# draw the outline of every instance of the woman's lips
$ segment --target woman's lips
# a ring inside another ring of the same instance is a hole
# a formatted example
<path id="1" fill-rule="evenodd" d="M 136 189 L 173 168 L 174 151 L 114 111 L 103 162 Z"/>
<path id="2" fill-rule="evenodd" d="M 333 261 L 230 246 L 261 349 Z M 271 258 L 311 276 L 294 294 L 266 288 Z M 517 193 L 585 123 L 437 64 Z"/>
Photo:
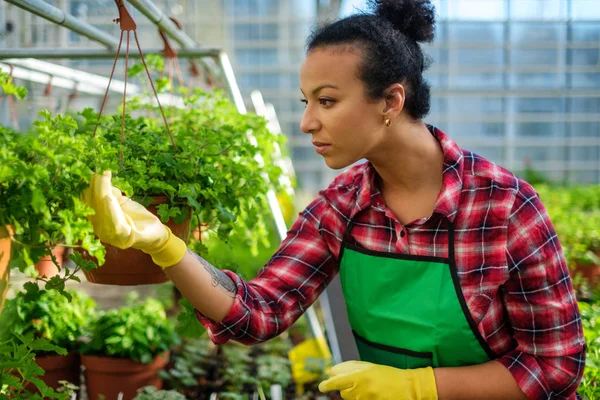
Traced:
<path id="1" fill-rule="evenodd" d="M 330 144 L 314 141 L 312 143 L 315 147 L 316 152 L 321 155 L 322 155 L 329 149 L 331 145 Z"/>

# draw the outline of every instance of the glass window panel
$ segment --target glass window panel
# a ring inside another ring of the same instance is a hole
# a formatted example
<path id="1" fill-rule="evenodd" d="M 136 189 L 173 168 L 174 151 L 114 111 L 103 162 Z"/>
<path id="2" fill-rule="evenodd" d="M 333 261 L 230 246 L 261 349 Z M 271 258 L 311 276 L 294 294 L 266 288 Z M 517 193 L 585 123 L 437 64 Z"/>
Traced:
<path id="1" fill-rule="evenodd" d="M 302 23 L 291 23 L 288 25 L 290 38 L 293 39 L 295 38 L 300 40 L 303 44 L 305 40 L 311 33 L 313 26 L 312 22 L 304 22 Z"/>
<path id="2" fill-rule="evenodd" d="M 593 66 L 600 65 L 600 53 L 599 49 L 569 49 L 568 51 L 570 56 L 572 65 L 582 65 Z M 600 24 L 599 29 L 600 31 Z"/>
<path id="3" fill-rule="evenodd" d="M 290 122 L 286 123 L 287 127 L 286 133 L 290 136 L 302 137 L 306 137 L 306 135 L 300 128 L 300 121 L 296 121 L 298 122 Z"/>
<path id="4" fill-rule="evenodd" d="M 297 171 L 298 179 L 298 184 L 302 189 L 315 192 L 321 189 L 322 184 L 321 179 L 322 181 L 322 173 L 318 171 Z"/>
<path id="5" fill-rule="evenodd" d="M 572 38 L 573 42 L 596 42 L 600 41 L 600 28 L 597 23 L 591 23 L 573 22 L 571 26 L 572 28 Z"/>
<path id="6" fill-rule="evenodd" d="M 516 135 L 519 137 L 564 137 L 564 124 L 561 124 L 549 122 L 524 122 L 516 124 Z"/>
<path id="7" fill-rule="evenodd" d="M 260 33 L 259 38 L 262 40 L 277 40 L 279 36 L 279 25 L 274 23 L 263 23 L 261 24 L 260 25 Z"/>
<path id="8" fill-rule="evenodd" d="M 448 105 L 449 112 L 454 115 L 464 115 L 468 113 L 469 115 L 488 114 L 493 114 L 504 113 L 504 98 L 493 98 L 478 96 L 458 96 L 456 97 L 449 98 Z"/>
<path id="9" fill-rule="evenodd" d="M 307 18 L 311 19 L 316 17 L 317 11 L 317 2 L 313 1 L 299 0 L 291 0 L 291 6 L 293 15 L 298 18 Z M 275 1 L 280 2 L 280 0 L 272 0 Z"/>
<path id="10" fill-rule="evenodd" d="M 423 46 L 423 50 L 426 55 L 431 59 L 433 67 L 444 66 L 448 64 L 448 49 L 436 47 Z"/>
<path id="11" fill-rule="evenodd" d="M 294 160 L 301 161 L 312 161 L 318 159 L 322 157 L 314 151 L 316 150 L 312 147 L 294 147 L 292 150 L 292 156 Z"/>
<path id="12" fill-rule="evenodd" d="M 503 40 L 504 30 L 503 24 L 497 23 L 448 23 L 448 41 L 473 41 L 480 42 L 485 41 L 496 42 L 500 42 Z"/>
<path id="13" fill-rule="evenodd" d="M 453 89 L 478 89 L 501 88 L 503 85 L 503 78 L 502 74 L 486 73 L 480 74 L 452 74 L 448 76 L 449 84 L 448 86 Z"/>
<path id="14" fill-rule="evenodd" d="M 515 101 L 516 107 L 516 111 L 520 113 L 563 113 L 565 109 L 565 103 L 563 98 L 517 98 Z"/>
<path id="15" fill-rule="evenodd" d="M 571 122 L 569 127 L 570 129 L 570 136 L 575 137 L 600 137 L 600 123 L 596 122 Z"/>
<path id="16" fill-rule="evenodd" d="M 600 151 L 598 147 L 588 146 L 584 147 L 570 147 L 568 152 L 569 154 L 569 159 L 573 161 L 596 161 L 600 160 Z"/>
<path id="17" fill-rule="evenodd" d="M 503 122 L 451 122 L 442 125 L 440 128 L 454 138 L 460 138 L 461 145 L 470 150 L 471 147 L 467 138 L 498 137 L 504 136 L 505 127 Z M 443 125 L 447 125 L 448 131 L 446 132 Z"/>
<path id="18" fill-rule="evenodd" d="M 449 18 L 455 19 L 472 20 L 501 20 L 506 18 L 505 0 L 488 0 L 484 1 L 478 0 L 453 0 L 448 2 Z"/>
<path id="19" fill-rule="evenodd" d="M 431 108 L 430 113 L 431 115 L 438 114 L 446 113 L 448 108 L 448 102 L 446 98 L 435 98 L 435 97 L 431 99 Z"/>
<path id="20" fill-rule="evenodd" d="M 570 181 L 577 182 L 585 184 L 594 183 L 600 183 L 600 173 L 596 171 L 569 171 L 569 177 Z"/>
<path id="21" fill-rule="evenodd" d="M 511 49 L 511 61 L 513 65 L 555 65 L 559 63 L 558 53 L 558 49 Z"/>
<path id="22" fill-rule="evenodd" d="M 504 162 L 505 153 L 505 149 L 500 147 L 481 147 L 477 146 L 472 148 L 468 148 L 466 149 L 497 164 L 502 166 Z"/>
<path id="23" fill-rule="evenodd" d="M 278 73 L 262 73 L 260 79 L 260 88 L 264 88 L 271 89 L 280 87 L 280 81 L 281 75 Z"/>
<path id="24" fill-rule="evenodd" d="M 524 162 L 529 161 L 533 163 L 533 168 L 536 169 L 535 162 L 563 161 L 565 156 L 563 148 L 559 147 L 517 147 L 515 150 L 515 155 L 516 159 Z"/>
<path id="25" fill-rule="evenodd" d="M 582 20 L 596 20 L 600 19 L 600 8 L 598 5 L 598 0 L 572 0 L 572 18 Z"/>
<path id="26" fill-rule="evenodd" d="M 511 42 L 529 44 L 533 42 L 553 42 L 558 41 L 565 36 L 565 24 L 547 24 L 525 23 L 512 23 L 510 28 L 511 34 Z"/>
<path id="27" fill-rule="evenodd" d="M 259 40 L 259 24 L 246 24 L 238 23 L 233 26 L 234 32 L 234 39 L 240 41 Z"/>
<path id="28" fill-rule="evenodd" d="M 448 22 L 444 21 L 440 21 L 438 20 L 435 25 L 435 41 L 438 42 L 447 40 L 446 34 L 447 30 Z M 438 11 L 440 7 L 436 7 L 436 11 Z"/>
<path id="29" fill-rule="evenodd" d="M 567 2 L 563 0 L 518 0 L 516 1 L 512 0 L 510 10 L 512 19 L 532 19 L 539 20 L 537 19 L 548 20 L 565 18 L 567 14 Z"/>
<path id="30" fill-rule="evenodd" d="M 502 65 L 504 61 L 504 50 L 500 48 L 498 49 L 463 49 L 451 50 L 449 57 L 452 65 L 476 66 L 477 65 Z"/>
<path id="31" fill-rule="evenodd" d="M 580 88 L 585 89 L 596 88 L 600 88 L 600 73 L 572 73 L 571 78 L 571 84 L 573 88 Z"/>
<path id="32" fill-rule="evenodd" d="M 536 88 L 543 89 L 564 87 L 565 83 L 564 74 L 548 73 L 519 73 L 515 74 L 511 74 L 511 86 L 515 88 Z"/>

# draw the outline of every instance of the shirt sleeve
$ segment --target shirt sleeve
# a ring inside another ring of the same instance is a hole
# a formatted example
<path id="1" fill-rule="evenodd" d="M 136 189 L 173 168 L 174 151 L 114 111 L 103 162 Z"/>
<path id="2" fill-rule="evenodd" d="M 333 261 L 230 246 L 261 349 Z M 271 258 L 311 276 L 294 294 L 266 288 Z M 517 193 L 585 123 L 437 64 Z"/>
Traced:
<path id="1" fill-rule="evenodd" d="M 528 185 L 518 194 L 509 217 L 507 255 L 510 278 L 505 284 L 505 305 L 517 345 L 515 349 L 497 360 L 509 369 L 524 393 L 531 399 L 573 399 L 582 377 L 585 364 L 585 345 L 581 318 L 572 284 L 559 240 L 543 205 L 534 190 Z"/>
<path id="2" fill-rule="evenodd" d="M 340 219 L 332 213 L 325 198 L 321 195 L 309 205 L 298 217 L 278 250 L 255 278 L 247 282 L 231 271 L 223 271 L 236 282 L 237 294 L 233 307 L 223 321 L 216 323 L 207 318 L 197 311 L 198 320 L 207 328 L 211 340 L 218 345 L 232 339 L 241 343 L 249 345 L 265 341 L 278 335 L 295 322 L 311 305 L 331 281 L 339 269 L 337 260 L 332 251 L 339 251 L 339 235 L 334 232 L 343 231 Z"/>

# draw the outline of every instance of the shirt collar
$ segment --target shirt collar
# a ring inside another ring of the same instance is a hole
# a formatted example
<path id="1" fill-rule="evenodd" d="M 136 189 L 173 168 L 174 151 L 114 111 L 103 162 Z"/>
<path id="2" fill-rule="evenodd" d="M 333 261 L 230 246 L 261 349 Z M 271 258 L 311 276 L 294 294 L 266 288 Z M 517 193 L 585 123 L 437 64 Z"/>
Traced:
<path id="1" fill-rule="evenodd" d="M 450 139 L 444 132 L 432 126 L 428 126 L 429 130 L 439 142 L 443 150 L 444 158 L 442 188 L 434 206 L 434 212 L 445 217 L 452 223 L 457 211 L 462 189 L 462 179 L 464 159 L 462 151 L 455 142 Z M 370 206 L 379 211 L 384 211 L 385 208 L 382 195 L 375 182 L 377 173 L 373 165 L 368 161 L 363 171 L 362 184 L 358 190 L 355 206 L 351 217 Z"/>

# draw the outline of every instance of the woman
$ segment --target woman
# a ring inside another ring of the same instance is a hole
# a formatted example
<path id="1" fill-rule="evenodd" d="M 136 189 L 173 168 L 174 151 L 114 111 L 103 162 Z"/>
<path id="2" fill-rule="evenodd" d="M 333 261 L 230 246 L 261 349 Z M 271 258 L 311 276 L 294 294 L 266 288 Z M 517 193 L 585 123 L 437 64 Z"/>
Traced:
<path id="1" fill-rule="evenodd" d="M 418 43 L 433 40 L 434 9 L 426 0 L 378 0 L 373 15 L 356 15 L 323 27 L 310 38 L 306 58 L 301 68 L 301 88 L 306 106 L 301 126 L 330 168 L 342 169 L 363 158 L 369 161 L 347 169 L 300 214 L 278 251 L 256 278 L 247 283 L 230 271 L 221 271 L 187 249 L 158 219 L 110 185 L 110 172 L 95 177 L 84 198 L 97 212 L 92 219 L 97 235 L 104 241 L 120 247 L 134 247 L 149 253 L 195 308 L 216 344 L 233 339 L 248 345 L 269 339 L 287 329 L 311 304 L 339 271 L 349 316 L 362 361 L 348 361 L 332 368 L 331 378 L 321 383 L 321 391 L 340 391 L 343 399 L 573 399 L 584 369 L 585 351 L 580 315 L 560 245 L 542 203 L 530 185 L 489 161 L 458 147 L 444 132 L 421 121 L 430 108 L 430 90 L 422 75 L 427 63 Z"/>

